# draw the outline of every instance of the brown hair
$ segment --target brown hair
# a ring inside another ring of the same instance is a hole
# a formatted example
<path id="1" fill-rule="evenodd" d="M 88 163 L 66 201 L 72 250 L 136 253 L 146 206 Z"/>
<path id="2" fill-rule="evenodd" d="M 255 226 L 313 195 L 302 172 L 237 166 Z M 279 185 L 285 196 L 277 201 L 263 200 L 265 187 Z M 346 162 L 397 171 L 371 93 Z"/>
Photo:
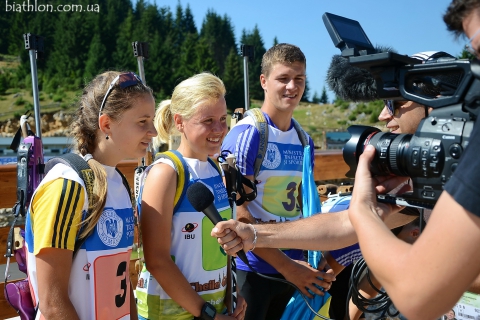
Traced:
<path id="1" fill-rule="evenodd" d="M 303 63 L 306 68 L 306 60 L 305 56 L 298 46 L 285 43 L 280 43 L 270 48 L 263 56 L 261 66 L 261 71 L 267 78 L 271 71 L 273 66 L 278 63 L 285 64 L 291 64 L 295 62 L 299 62 Z"/>
<path id="2" fill-rule="evenodd" d="M 458 39 L 464 32 L 463 27 L 463 20 L 468 16 L 475 10 L 480 9 L 480 2 L 477 0 L 453 0 L 447 9 L 445 15 L 444 13 L 443 19 L 447 26 L 448 30 L 453 32 Z M 480 14 L 478 11 L 476 14 Z"/>
<path id="3" fill-rule="evenodd" d="M 97 135 L 99 128 L 99 110 L 103 99 L 111 83 L 121 72 L 109 71 L 96 76 L 91 82 L 86 85 L 79 100 L 77 109 L 70 127 L 74 142 L 72 150 L 81 155 L 92 154 L 96 149 L 99 137 Z M 87 218 L 81 223 L 85 225 L 79 238 L 85 238 L 96 225 L 103 211 L 106 199 L 107 187 L 106 172 L 101 164 L 92 158 L 88 163 L 94 174 L 93 195 L 92 199 L 88 199 L 89 203 L 89 213 Z M 123 113 L 131 108 L 135 100 L 140 96 L 147 94 L 151 95 L 153 90 L 139 82 L 138 84 L 122 89 L 117 86 L 114 87 L 107 99 L 102 114 L 106 114 L 112 121 L 117 122 L 121 119 Z"/>

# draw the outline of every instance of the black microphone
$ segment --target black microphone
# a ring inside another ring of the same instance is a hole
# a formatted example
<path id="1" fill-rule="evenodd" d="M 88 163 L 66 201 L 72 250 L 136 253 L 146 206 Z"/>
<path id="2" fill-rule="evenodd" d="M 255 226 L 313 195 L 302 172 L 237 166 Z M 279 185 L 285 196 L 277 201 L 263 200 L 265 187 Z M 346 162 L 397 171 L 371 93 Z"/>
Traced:
<path id="1" fill-rule="evenodd" d="M 334 55 L 327 71 L 326 81 L 329 88 L 334 92 L 336 96 L 346 101 L 365 101 L 365 102 L 378 100 L 377 88 L 375 80 L 372 74 L 366 69 L 357 67 L 350 65 L 348 58 L 343 57 L 340 55 Z M 387 52 L 396 52 L 392 48 L 376 46 L 376 53 Z"/>
<path id="2" fill-rule="evenodd" d="M 187 197 L 194 209 L 205 214 L 212 222 L 215 225 L 223 220 L 218 211 L 214 205 L 214 196 L 210 190 L 201 182 L 197 181 L 187 188 Z M 248 260 L 244 251 L 242 250 L 237 252 L 238 257 L 245 263 L 248 265 Z"/>

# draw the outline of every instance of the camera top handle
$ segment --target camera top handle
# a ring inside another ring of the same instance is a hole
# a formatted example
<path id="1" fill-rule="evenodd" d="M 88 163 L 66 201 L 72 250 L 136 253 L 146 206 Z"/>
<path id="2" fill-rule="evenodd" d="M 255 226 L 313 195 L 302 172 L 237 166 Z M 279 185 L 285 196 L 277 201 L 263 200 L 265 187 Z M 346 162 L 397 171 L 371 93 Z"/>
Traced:
<path id="1" fill-rule="evenodd" d="M 421 64 L 421 60 L 391 52 L 385 52 L 377 53 L 358 21 L 325 12 L 322 18 L 335 46 L 342 51 L 342 56 L 349 59 L 349 63 L 353 66 L 366 69 L 371 73 L 375 80 L 379 99 L 395 99 L 410 100 L 435 109 L 445 108 L 441 110 L 435 110 L 435 115 L 441 115 L 465 118 L 467 120 L 476 119 L 480 103 L 480 61 L 476 60 L 472 61 L 462 60 Z M 458 78 L 456 85 L 452 89 L 438 97 L 429 97 L 416 92 L 413 85 L 414 81 L 425 82 L 431 81 L 435 75 L 452 75 Z"/>

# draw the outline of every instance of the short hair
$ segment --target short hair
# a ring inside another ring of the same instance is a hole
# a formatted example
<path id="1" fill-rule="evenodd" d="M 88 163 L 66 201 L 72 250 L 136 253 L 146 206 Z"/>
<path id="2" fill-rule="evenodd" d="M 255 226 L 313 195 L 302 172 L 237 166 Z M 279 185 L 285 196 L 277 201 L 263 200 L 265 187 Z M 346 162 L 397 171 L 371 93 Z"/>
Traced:
<path id="1" fill-rule="evenodd" d="M 445 13 L 443 19 L 447 26 L 448 30 L 453 32 L 458 39 L 464 33 L 463 26 L 463 20 L 468 16 L 475 10 L 480 9 L 480 2 L 477 0 L 453 0 L 450 4 Z"/>
<path id="2" fill-rule="evenodd" d="M 401 226 L 391 229 L 392 233 L 396 236 L 398 236 L 403 229 L 403 228 L 407 226 L 412 227 L 416 227 L 420 228 L 420 216 L 417 216 L 415 219 L 408 223 L 402 226 Z M 420 215 L 420 211 L 418 209 L 411 207 L 406 207 L 399 212 L 408 215 Z M 424 221 L 424 227 L 426 224 L 425 219 Z"/>
<path id="3" fill-rule="evenodd" d="M 280 43 L 270 48 L 263 56 L 261 66 L 261 73 L 268 77 L 274 65 L 278 63 L 285 64 L 291 64 L 295 62 L 299 62 L 303 63 L 306 68 L 306 60 L 305 56 L 298 46 L 285 43 Z"/>

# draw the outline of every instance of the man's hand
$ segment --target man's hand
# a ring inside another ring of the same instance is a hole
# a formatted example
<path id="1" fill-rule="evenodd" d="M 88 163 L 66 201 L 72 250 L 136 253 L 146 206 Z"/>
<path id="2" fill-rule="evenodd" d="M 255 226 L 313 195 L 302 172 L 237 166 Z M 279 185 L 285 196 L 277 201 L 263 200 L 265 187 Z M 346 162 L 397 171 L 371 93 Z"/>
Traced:
<path id="1" fill-rule="evenodd" d="M 291 262 L 279 271 L 283 275 L 287 281 L 291 282 L 297 286 L 303 294 L 310 298 L 314 297 L 309 291 L 321 296 L 325 293 L 316 286 L 324 288 L 325 290 L 329 290 L 333 281 L 335 281 L 334 271 L 326 273 L 312 268 L 307 262 L 296 260 L 291 260 Z"/>
<path id="2" fill-rule="evenodd" d="M 239 250 L 249 251 L 254 248 L 254 228 L 252 225 L 243 223 L 235 220 L 229 219 L 231 220 L 219 222 L 212 230 L 211 237 L 217 237 L 218 242 L 222 247 L 228 255 L 232 255 L 235 256 L 236 252 L 241 251 Z"/>

